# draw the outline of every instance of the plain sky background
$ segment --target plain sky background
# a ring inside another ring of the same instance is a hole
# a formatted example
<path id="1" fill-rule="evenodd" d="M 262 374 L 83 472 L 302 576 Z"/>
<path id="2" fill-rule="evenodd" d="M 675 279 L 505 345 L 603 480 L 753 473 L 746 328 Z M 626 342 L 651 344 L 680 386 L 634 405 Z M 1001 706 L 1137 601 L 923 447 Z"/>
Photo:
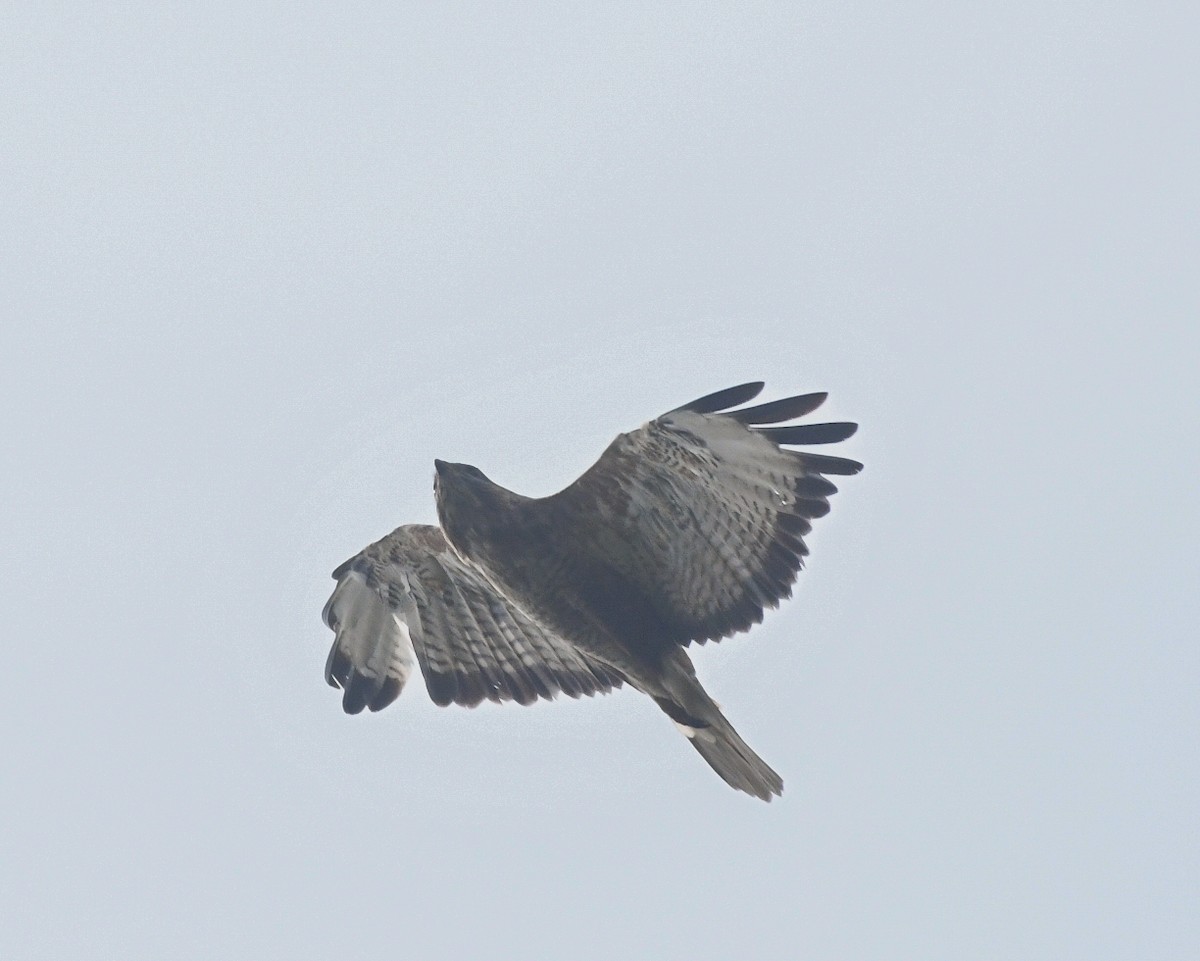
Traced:
<path id="1" fill-rule="evenodd" d="M 1196 604 L 1200 340 L 1200 141 L 1195 24 L 1183 3 L 420 4 L 351 3 L 21 4 L 7 11 L 0 40 L 0 410 L 5 692 L 0 701 L 0 956 L 6 959 L 647 958 L 676 959 L 1178 959 L 1200 957 L 1200 670 Z M 753 632 L 697 653 L 701 676 L 744 736 L 786 778 L 785 796 L 769 806 L 728 790 L 641 695 L 471 710 L 434 708 L 418 681 L 385 713 L 348 719 L 321 674 L 331 635 L 318 619 L 334 566 L 401 522 L 433 521 L 432 458 L 469 461 L 522 493 L 552 493 L 590 464 L 614 435 L 701 393 L 761 377 L 769 398 L 826 388 L 829 417 L 863 424 L 843 452 L 867 462 L 816 529 L 796 597 Z"/>

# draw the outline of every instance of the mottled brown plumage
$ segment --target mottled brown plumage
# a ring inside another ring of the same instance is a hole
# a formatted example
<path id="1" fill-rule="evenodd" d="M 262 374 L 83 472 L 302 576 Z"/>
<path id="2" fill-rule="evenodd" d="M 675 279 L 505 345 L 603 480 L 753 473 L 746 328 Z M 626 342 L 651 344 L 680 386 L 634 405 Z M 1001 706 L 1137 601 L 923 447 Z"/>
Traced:
<path id="1" fill-rule="evenodd" d="M 812 520 L 827 513 L 835 486 L 823 475 L 856 474 L 863 465 L 848 459 L 788 450 L 780 444 L 825 444 L 849 438 L 857 425 L 844 423 L 773 426 L 816 410 L 826 395 L 809 394 L 731 411 L 760 393 L 761 382 L 710 394 L 617 438 L 587 473 L 550 498 L 527 498 L 494 484 L 475 467 L 436 461 L 435 491 L 441 528 L 406 525 L 336 569 L 338 585 L 325 610 L 325 622 L 338 634 L 325 671 L 330 684 L 343 688 L 346 711 L 379 710 L 398 695 L 416 660 L 434 702 L 473 705 L 484 699 L 525 703 L 563 691 L 573 697 L 603 692 L 626 682 L 650 696 L 680 726 L 707 762 L 733 787 L 767 800 L 782 791 L 782 781 L 740 738 L 696 679 L 686 646 L 746 630 L 789 594 L 802 564 Z"/>

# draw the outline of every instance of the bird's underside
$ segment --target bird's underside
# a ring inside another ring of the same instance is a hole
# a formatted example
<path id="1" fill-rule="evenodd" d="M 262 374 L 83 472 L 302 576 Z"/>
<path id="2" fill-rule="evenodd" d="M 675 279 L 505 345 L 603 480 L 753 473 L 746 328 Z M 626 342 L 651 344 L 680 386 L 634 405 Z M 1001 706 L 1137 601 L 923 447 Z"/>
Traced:
<path id="1" fill-rule="evenodd" d="M 787 424 L 819 407 L 827 395 L 819 392 L 732 410 L 756 397 L 764 385 L 753 383 L 706 395 L 617 438 L 591 468 L 565 490 L 545 498 L 527 498 L 494 484 L 474 467 L 436 462 L 435 494 L 441 526 L 404 525 L 335 569 L 337 584 L 322 617 L 337 635 L 326 666 L 327 682 L 342 689 L 346 712 L 378 711 L 396 698 L 416 664 L 435 703 L 473 706 L 485 699 L 529 704 L 540 698 L 591 696 L 627 683 L 652 697 L 720 776 L 737 789 L 767 800 L 782 792 L 782 780 L 744 743 L 697 680 L 685 647 L 746 630 L 789 595 L 804 558 L 812 520 L 827 513 L 835 487 L 825 476 L 856 474 L 863 465 L 845 458 L 787 448 L 838 442 L 855 433 L 851 423 Z"/>

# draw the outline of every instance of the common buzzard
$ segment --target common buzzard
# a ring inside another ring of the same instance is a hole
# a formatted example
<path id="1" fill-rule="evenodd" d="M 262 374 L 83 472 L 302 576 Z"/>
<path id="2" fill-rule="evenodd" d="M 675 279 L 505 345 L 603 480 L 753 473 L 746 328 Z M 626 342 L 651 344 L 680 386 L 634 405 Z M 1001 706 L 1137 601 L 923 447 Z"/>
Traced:
<path id="1" fill-rule="evenodd" d="M 338 583 L 323 612 L 324 622 L 337 634 L 324 671 L 329 685 L 342 689 L 345 712 L 379 711 L 396 698 L 417 664 L 434 703 L 475 706 L 485 699 L 526 704 L 561 693 L 573 697 L 602 693 L 626 683 L 652 697 L 714 770 L 732 787 L 767 801 L 782 791 L 782 779 L 745 744 L 698 681 L 685 647 L 747 630 L 788 595 L 803 563 L 811 520 L 826 515 L 835 486 L 823 475 L 855 475 L 863 466 L 855 460 L 787 449 L 783 445 L 816 445 L 843 441 L 857 430 L 853 422 L 779 426 L 816 410 L 828 395 L 817 392 L 734 410 L 758 395 L 764 384 L 756 381 L 704 396 L 617 437 L 594 465 L 566 489 L 546 498 L 527 498 L 495 484 L 474 466 L 435 461 L 435 495 L 440 526 L 405 525 L 371 545 L 332 572 Z"/>

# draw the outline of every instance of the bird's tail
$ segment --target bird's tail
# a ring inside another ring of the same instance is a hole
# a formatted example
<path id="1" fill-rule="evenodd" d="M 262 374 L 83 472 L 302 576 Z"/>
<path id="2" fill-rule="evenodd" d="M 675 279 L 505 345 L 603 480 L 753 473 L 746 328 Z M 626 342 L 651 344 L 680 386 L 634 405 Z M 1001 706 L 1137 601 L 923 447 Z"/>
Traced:
<path id="1" fill-rule="evenodd" d="M 733 788 L 769 802 L 773 796 L 781 795 L 783 784 L 781 777 L 748 746 L 728 722 L 697 729 L 681 724 L 691 744 L 720 777 Z"/>
<path id="2" fill-rule="evenodd" d="M 678 650 L 683 657 L 682 670 L 671 671 L 668 681 L 673 697 L 654 697 L 655 701 L 675 722 L 696 750 L 720 777 L 733 788 L 768 802 L 774 797 L 782 794 L 783 782 L 781 777 L 746 744 L 696 678 L 689 659 L 683 651 Z"/>

